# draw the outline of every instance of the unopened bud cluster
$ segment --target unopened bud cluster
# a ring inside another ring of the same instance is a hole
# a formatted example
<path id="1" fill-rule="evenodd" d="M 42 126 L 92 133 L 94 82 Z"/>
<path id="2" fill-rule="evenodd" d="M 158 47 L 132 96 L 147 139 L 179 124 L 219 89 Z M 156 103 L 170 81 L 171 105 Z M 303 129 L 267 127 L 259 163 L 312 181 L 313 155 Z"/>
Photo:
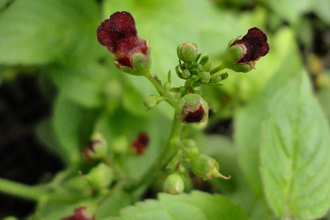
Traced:
<path id="1" fill-rule="evenodd" d="M 196 87 L 208 84 L 209 85 L 215 85 L 219 83 L 219 82 L 227 77 L 224 75 L 221 77 L 217 76 L 213 76 L 210 72 L 212 68 L 211 60 L 210 58 L 210 54 L 204 54 L 198 53 L 198 48 L 196 43 L 191 42 L 187 42 L 178 46 L 177 50 L 177 54 L 179 59 L 179 65 L 176 66 L 176 72 L 179 77 L 186 80 L 185 86 L 188 91 Z"/>

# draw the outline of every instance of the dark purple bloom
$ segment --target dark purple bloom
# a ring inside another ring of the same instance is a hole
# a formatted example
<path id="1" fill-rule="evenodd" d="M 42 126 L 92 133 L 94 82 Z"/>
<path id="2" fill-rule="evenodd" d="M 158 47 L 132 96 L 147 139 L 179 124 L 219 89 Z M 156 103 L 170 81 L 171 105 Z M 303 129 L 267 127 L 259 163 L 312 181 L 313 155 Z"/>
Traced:
<path id="1" fill-rule="evenodd" d="M 134 150 L 137 155 L 139 155 L 143 154 L 148 146 L 149 142 L 149 138 L 147 133 L 145 132 L 141 132 L 138 136 L 138 138 L 134 141 L 132 145 Z"/>
<path id="2" fill-rule="evenodd" d="M 138 53 L 144 54 L 147 60 L 148 58 L 148 42 L 139 38 L 135 25 L 134 19 L 130 13 L 124 11 L 122 12 L 117 12 L 111 15 L 109 19 L 107 19 L 101 23 L 97 30 L 97 37 L 100 44 L 107 47 L 109 51 L 115 55 L 115 63 L 117 67 L 122 66 L 133 68 L 132 60 L 131 59 L 133 54 Z"/>
<path id="3" fill-rule="evenodd" d="M 231 46 L 238 45 L 243 45 L 245 49 L 244 52 L 245 52 L 241 58 L 236 62 L 239 63 L 248 63 L 251 61 L 257 61 L 261 57 L 266 55 L 269 51 L 269 46 L 267 42 L 267 38 L 266 34 L 259 29 L 255 27 L 250 29 L 249 28 L 248 32 L 242 39 L 238 40 L 238 39 L 233 42 Z"/>
<path id="4" fill-rule="evenodd" d="M 200 105 L 198 105 L 198 107 L 194 109 L 190 108 L 192 107 L 185 106 L 183 107 L 183 111 L 186 115 L 186 117 L 184 119 L 185 122 L 188 123 L 199 122 L 203 119 L 204 115 L 204 108 Z"/>

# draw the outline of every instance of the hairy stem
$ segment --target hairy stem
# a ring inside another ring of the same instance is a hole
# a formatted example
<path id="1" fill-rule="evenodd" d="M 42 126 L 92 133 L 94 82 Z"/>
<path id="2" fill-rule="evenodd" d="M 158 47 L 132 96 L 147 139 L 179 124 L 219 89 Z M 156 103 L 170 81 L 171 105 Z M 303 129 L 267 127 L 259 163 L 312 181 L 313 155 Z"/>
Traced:
<path id="1" fill-rule="evenodd" d="M 153 76 L 149 73 L 146 77 L 156 88 L 160 94 L 166 98 L 166 101 L 174 107 L 176 107 L 177 100 L 158 82 Z"/>
<path id="2" fill-rule="evenodd" d="M 215 68 L 210 71 L 211 76 L 212 75 L 226 68 L 226 66 L 224 62 L 222 64 Z"/>

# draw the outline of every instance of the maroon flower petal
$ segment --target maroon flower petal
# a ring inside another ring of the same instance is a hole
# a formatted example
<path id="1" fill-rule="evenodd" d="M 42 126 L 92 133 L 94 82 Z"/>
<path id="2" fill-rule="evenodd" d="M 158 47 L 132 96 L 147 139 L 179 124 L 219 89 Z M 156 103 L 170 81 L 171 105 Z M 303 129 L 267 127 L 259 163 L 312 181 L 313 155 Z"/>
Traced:
<path id="1" fill-rule="evenodd" d="M 138 37 L 137 35 L 137 31 L 135 27 L 135 22 L 131 14 L 127 12 L 117 12 L 113 14 L 107 19 L 101 23 L 97 30 L 97 35 L 99 43 L 104 46 L 107 46 L 110 52 L 114 53 L 118 50 L 134 46 L 136 41 Z"/>
<path id="2" fill-rule="evenodd" d="M 202 119 L 204 115 L 204 108 L 200 105 L 199 109 L 198 109 L 195 111 L 189 111 L 185 118 L 184 119 L 185 122 L 187 123 L 200 122 Z"/>
<path id="3" fill-rule="evenodd" d="M 147 58 L 148 54 L 148 45 L 147 41 L 139 38 L 135 25 L 134 19 L 130 13 L 124 11 L 122 12 L 117 12 L 111 15 L 109 19 L 107 19 L 101 23 L 97 30 L 97 37 L 100 44 L 107 47 L 109 51 L 115 55 L 115 60 L 117 65 L 126 66 L 132 68 L 131 58 L 134 53 L 143 53 Z"/>
<path id="4" fill-rule="evenodd" d="M 61 219 L 64 220 L 95 220 L 95 216 L 94 215 L 92 216 L 87 216 L 86 213 L 86 207 L 79 207 L 75 209 L 74 215 Z"/>
<path id="5" fill-rule="evenodd" d="M 134 149 L 136 154 L 139 155 L 143 154 L 149 143 L 149 138 L 146 132 L 141 132 L 138 136 L 138 138 L 134 141 L 132 145 Z"/>
<path id="6" fill-rule="evenodd" d="M 240 40 L 235 40 L 231 46 L 239 44 L 243 44 L 244 45 L 246 49 L 246 53 L 245 54 L 241 59 L 236 62 L 239 63 L 247 63 L 251 61 L 255 61 L 259 59 L 261 56 L 265 56 L 269 51 L 269 46 L 267 42 L 267 38 L 266 34 L 259 29 L 255 27 L 250 29 L 249 29 L 247 34 Z"/>

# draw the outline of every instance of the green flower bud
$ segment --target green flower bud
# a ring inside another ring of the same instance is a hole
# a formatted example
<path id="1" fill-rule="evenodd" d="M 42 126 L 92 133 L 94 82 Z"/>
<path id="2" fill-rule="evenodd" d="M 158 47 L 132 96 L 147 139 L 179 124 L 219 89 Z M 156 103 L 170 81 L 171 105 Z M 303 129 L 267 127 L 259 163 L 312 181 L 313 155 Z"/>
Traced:
<path id="1" fill-rule="evenodd" d="M 216 160 L 212 158 L 205 154 L 199 154 L 197 155 L 193 155 L 191 159 L 191 166 L 192 170 L 195 174 L 199 176 L 205 180 L 207 180 L 211 179 L 215 177 L 220 177 L 225 179 L 229 179 L 231 177 L 226 177 L 221 174 L 218 172 L 219 168 L 219 166 Z"/>
<path id="2" fill-rule="evenodd" d="M 175 173 L 170 175 L 166 178 L 166 179 L 164 183 L 164 191 L 170 194 L 175 195 L 181 194 L 184 190 L 184 182 L 182 178 L 179 174 Z"/>
<path id="3" fill-rule="evenodd" d="M 204 84 L 208 83 L 210 80 L 211 76 L 209 72 L 201 72 L 200 75 L 200 82 Z"/>
<path id="4" fill-rule="evenodd" d="M 91 160 L 96 159 L 100 159 L 104 158 L 107 154 L 107 143 L 105 139 L 102 135 L 101 133 L 95 132 L 92 136 L 90 141 L 88 145 L 89 146 L 85 148 L 83 153 L 86 159 L 90 159 Z"/>
<path id="5" fill-rule="evenodd" d="M 182 71 L 182 75 L 181 78 L 186 79 L 188 79 L 191 75 L 190 71 L 187 69 Z"/>
<path id="6" fill-rule="evenodd" d="M 187 63 L 192 63 L 196 58 L 198 53 L 197 44 L 192 42 L 187 42 L 182 44 L 177 47 L 177 54 L 179 59 Z"/>
<path id="7" fill-rule="evenodd" d="M 145 106 L 149 109 L 153 108 L 154 107 L 160 102 L 164 100 L 165 100 L 165 98 L 161 96 L 151 95 L 152 96 L 147 96 L 149 97 L 145 98 L 144 102 L 143 102 Z"/>
<path id="8" fill-rule="evenodd" d="M 225 79 L 228 78 L 228 73 L 222 73 L 220 74 L 216 74 L 212 75 L 209 81 L 209 85 L 216 85 Z"/>
<path id="9" fill-rule="evenodd" d="M 128 139 L 126 135 L 121 135 L 123 136 L 120 136 L 114 139 L 111 145 L 111 149 L 116 153 L 123 154 L 127 153 L 129 148 L 129 143 Z"/>
<path id="10" fill-rule="evenodd" d="M 113 182 L 114 178 L 114 174 L 112 168 L 103 163 L 102 163 L 97 166 L 91 169 L 89 173 L 86 176 L 87 180 L 91 187 L 97 190 L 99 190 L 107 187 Z"/>
<path id="11" fill-rule="evenodd" d="M 208 117 L 208 112 L 209 110 L 207 102 L 198 94 L 194 94 L 190 93 L 182 97 L 179 101 L 176 108 L 176 113 L 179 120 L 183 123 L 192 123 L 196 122 L 198 123 L 206 121 Z"/>

